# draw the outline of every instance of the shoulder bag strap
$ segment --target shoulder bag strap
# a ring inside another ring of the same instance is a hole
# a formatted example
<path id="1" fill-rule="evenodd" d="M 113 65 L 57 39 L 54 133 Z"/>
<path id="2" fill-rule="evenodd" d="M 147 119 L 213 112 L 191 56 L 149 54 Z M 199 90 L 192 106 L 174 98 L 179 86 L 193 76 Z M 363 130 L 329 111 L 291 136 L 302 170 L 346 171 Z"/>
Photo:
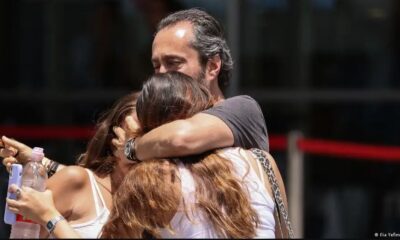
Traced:
<path id="1" fill-rule="evenodd" d="M 262 150 L 258 149 L 251 149 L 251 152 L 255 155 L 262 165 L 267 175 L 272 188 L 273 193 L 277 212 L 279 223 L 281 218 L 282 217 L 286 226 L 287 231 L 289 235 L 289 238 L 294 238 L 294 236 L 292 228 L 290 222 L 288 218 L 288 213 L 283 202 L 280 189 L 274 172 L 270 163 Z"/>

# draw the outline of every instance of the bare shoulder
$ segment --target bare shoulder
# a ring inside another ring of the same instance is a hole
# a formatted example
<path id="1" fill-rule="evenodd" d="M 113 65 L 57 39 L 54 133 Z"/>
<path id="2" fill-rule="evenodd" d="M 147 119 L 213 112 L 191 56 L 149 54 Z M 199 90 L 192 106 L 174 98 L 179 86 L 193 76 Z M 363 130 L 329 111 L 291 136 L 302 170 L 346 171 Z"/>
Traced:
<path id="1" fill-rule="evenodd" d="M 89 183 L 89 178 L 86 169 L 78 166 L 67 166 L 62 169 L 52 176 L 48 181 L 48 186 L 56 185 L 66 187 L 70 189 L 82 188 L 83 187 L 87 184 Z"/>
<path id="2" fill-rule="evenodd" d="M 80 205 L 83 193 L 87 192 L 88 186 L 90 186 L 90 182 L 89 177 L 85 169 L 81 167 L 77 166 L 67 166 L 57 172 L 46 182 L 47 189 L 52 190 L 54 202 L 57 209 L 67 219 L 74 214 L 75 211 L 81 207 Z"/>

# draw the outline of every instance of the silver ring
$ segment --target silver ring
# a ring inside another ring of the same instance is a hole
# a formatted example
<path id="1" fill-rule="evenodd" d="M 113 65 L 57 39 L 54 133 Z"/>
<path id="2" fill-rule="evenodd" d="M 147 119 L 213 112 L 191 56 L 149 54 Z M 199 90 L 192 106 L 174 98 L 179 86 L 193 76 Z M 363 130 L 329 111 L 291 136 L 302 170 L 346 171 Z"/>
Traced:
<path id="1" fill-rule="evenodd" d="M 19 189 L 17 189 L 15 193 L 16 195 L 16 199 L 18 199 L 21 195 L 21 190 Z"/>

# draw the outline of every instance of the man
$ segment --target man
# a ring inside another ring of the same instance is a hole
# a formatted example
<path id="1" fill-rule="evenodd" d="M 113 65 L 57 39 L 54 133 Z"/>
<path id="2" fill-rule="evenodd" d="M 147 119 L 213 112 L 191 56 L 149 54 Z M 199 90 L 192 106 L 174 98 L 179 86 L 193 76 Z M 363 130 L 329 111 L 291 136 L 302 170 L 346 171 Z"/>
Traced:
<path id="1" fill-rule="evenodd" d="M 212 108 L 196 115 L 188 119 L 175 121 L 161 126 L 138 138 L 126 141 L 126 136 L 138 129 L 137 123 L 129 116 L 127 120 L 128 134 L 121 127 L 115 127 L 114 130 L 118 138 L 113 139 L 113 144 L 120 150 L 124 150 L 126 156 L 131 160 L 144 160 L 154 158 L 161 158 L 196 154 L 213 149 L 232 146 L 238 146 L 246 149 L 253 148 L 258 148 L 269 151 L 267 132 L 263 115 L 257 102 L 248 96 L 238 96 L 224 100 L 223 91 L 229 81 L 233 65 L 229 49 L 223 36 L 222 30 L 218 22 L 211 16 L 205 12 L 197 9 L 190 9 L 173 13 L 165 18 L 159 23 L 152 47 L 152 61 L 155 72 L 179 71 L 206 85 L 218 103 Z M 29 157 L 31 149 L 27 146 L 14 140 L 3 137 L 3 141 L 9 146 L 19 150 L 18 160 L 22 162 Z M 44 163 L 52 174 L 58 170 L 63 165 L 53 164 L 52 160 L 45 158 Z M 15 160 L 3 159 L 3 164 L 9 167 Z"/>
<path id="2" fill-rule="evenodd" d="M 189 119 L 171 122 L 153 130 L 141 137 L 134 139 L 130 139 L 126 144 L 124 130 L 118 127 L 114 129 L 118 139 L 113 139 L 113 144 L 120 149 L 124 147 L 127 158 L 131 160 L 144 160 L 148 159 L 189 155 L 203 152 L 207 150 L 224 147 L 237 146 L 248 148 L 257 147 L 269 151 L 267 131 L 263 115 L 259 106 L 250 96 L 239 96 L 224 100 L 223 90 L 228 84 L 233 66 L 233 62 L 219 23 L 211 16 L 205 12 L 197 9 L 190 9 L 174 13 L 161 20 L 158 26 L 152 46 L 152 63 L 156 74 L 171 71 L 178 71 L 190 76 L 194 79 L 201 82 L 208 87 L 217 102 L 216 106 L 206 111 L 195 115 Z M 138 128 L 134 120 L 128 117 L 127 123 L 132 131 Z"/>

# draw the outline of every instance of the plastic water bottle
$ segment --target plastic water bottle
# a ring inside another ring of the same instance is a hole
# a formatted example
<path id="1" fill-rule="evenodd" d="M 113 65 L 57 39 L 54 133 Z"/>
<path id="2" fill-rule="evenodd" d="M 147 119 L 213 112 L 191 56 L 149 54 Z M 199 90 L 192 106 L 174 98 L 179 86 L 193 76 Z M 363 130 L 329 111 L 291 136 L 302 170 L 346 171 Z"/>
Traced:
<path id="1" fill-rule="evenodd" d="M 47 178 L 47 172 L 45 168 L 42 163 L 42 160 L 44 156 L 43 149 L 41 148 L 35 147 L 32 152 L 31 158 L 29 159 L 28 163 L 24 166 L 22 174 L 22 186 L 27 186 L 32 188 L 38 191 L 44 191 Z M 39 238 L 40 230 L 40 225 L 20 215 L 17 215 L 16 220 L 16 224 L 12 225 L 10 238 Z"/>

